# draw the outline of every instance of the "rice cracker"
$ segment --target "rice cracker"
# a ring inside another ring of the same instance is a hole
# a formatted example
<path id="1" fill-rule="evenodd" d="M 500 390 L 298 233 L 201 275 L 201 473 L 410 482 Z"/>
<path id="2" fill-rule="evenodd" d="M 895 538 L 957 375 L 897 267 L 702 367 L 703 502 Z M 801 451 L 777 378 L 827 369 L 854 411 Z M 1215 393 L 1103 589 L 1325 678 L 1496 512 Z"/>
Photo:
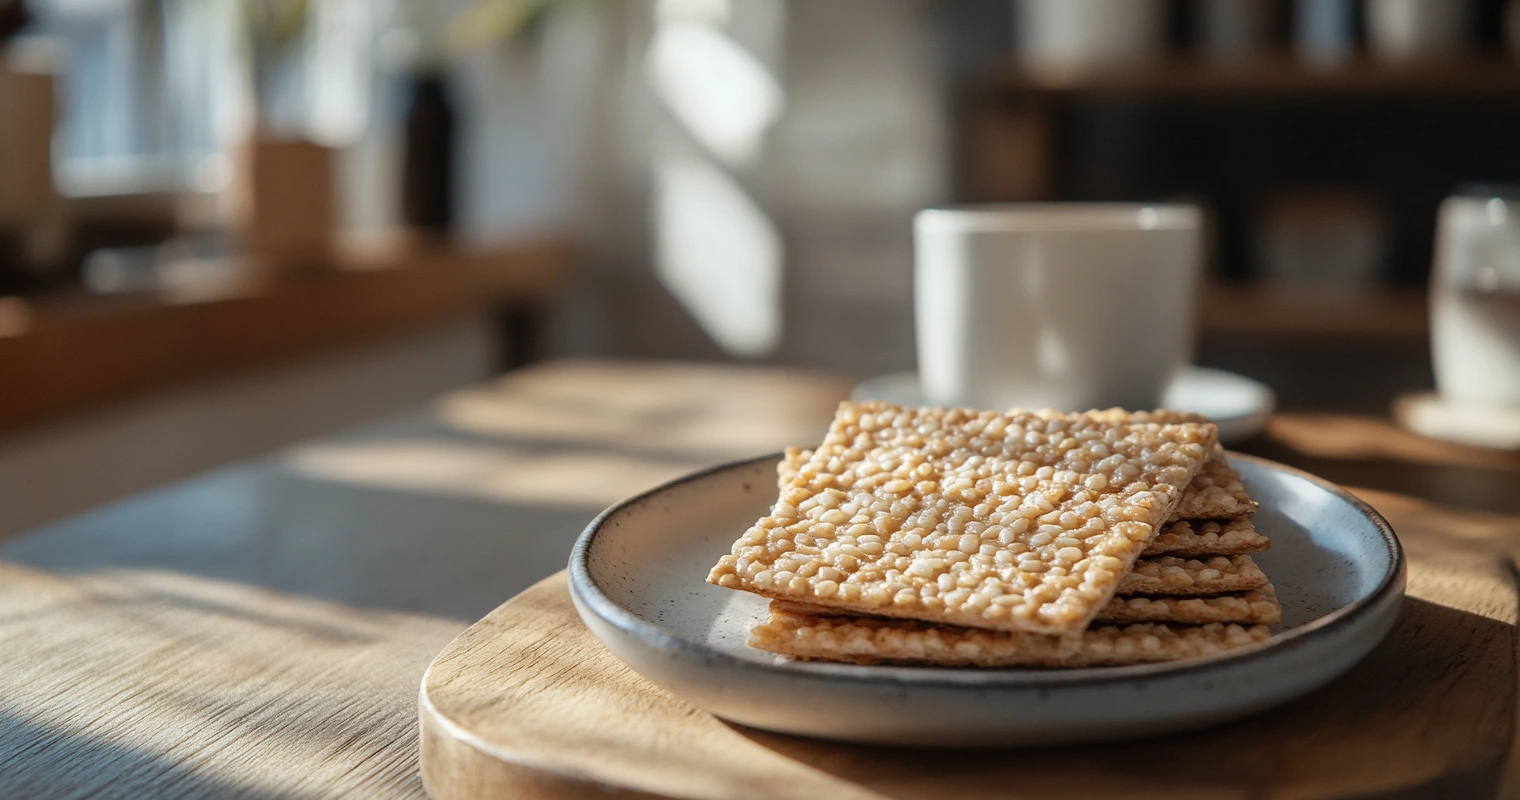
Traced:
<path id="1" fill-rule="evenodd" d="M 1228 463 L 1223 449 L 1217 446 L 1185 489 L 1171 520 L 1226 520 L 1245 517 L 1255 513 L 1259 506 L 1246 492 L 1239 475 Z M 784 487 L 813 453 L 811 449 L 799 447 L 787 447 L 777 467 L 779 488 Z"/>
<path id="2" fill-rule="evenodd" d="M 1097 624 L 1108 623 L 1163 622 L 1181 624 L 1230 623 L 1243 624 L 1278 624 L 1281 620 L 1282 609 L 1272 586 L 1268 584 L 1260 589 L 1209 596 L 1138 596 L 1116 597 L 1099 614 Z"/>
<path id="3" fill-rule="evenodd" d="M 1269 580 L 1248 555 L 1218 556 L 1195 559 L 1167 556 L 1141 559 L 1119 582 L 1117 594 L 1189 595 L 1212 594 L 1259 589 L 1269 586 Z"/>
<path id="4" fill-rule="evenodd" d="M 1181 520 L 1169 523 L 1143 553 L 1145 557 L 1167 555 L 1183 557 L 1226 555 L 1242 555 L 1262 552 L 1270 548 L 1270 540 L 1256 530 L 1250 518 L 1218 521 L 1195 521 Z"/>
<path id="5" fill-rule="evenodd" d="M 1260 589 L 1206 596 L 1116 596 L 1098 613 L 1095 624 L 1144 622 L 1184 624 L 1229 623 L 1244 624 L 1277 624 L 1281 619 L 1281 607 L 1272 585 Z M 773 599 L 770 604 L 771 610 L 802 616 L 855 616 L 813 604 Z"/>
<path id="6" fill-rule="evenodd" d="M 842 403 L 827 436 L 786 485 L 770 513 L 745 532 L 709 574 L 709 582 L 774 598 L 799 600 L 863 613 L 1000 630 L 1066 635 L 1081 633 L 1110 599 L 1135 560 L 1152 540 L 1215 443 L 1216 428 L 1205 423 L 1115 425 L 1095 418 L 1043 412 L 1000 413 L 960 409 L 904 408 L 884 403 Z"/>
<path id="7" fill-rule="evenodd" d="M 1074 667 L 1113 666 L 1181 660 L 1215 655 L 1267 640 L 1271 633 L 1265 625 L 1245 626 L 1217 623 L 1195 626 L 1176 626 L 1148 623 L 1096 627 L 1070 638 L 940 625 L 916 621 L 871 617 L 815 616 L 772 610 L 767 621 L 750 630 L 749 646 L 762 650 L 798 658 L 869 664 L 893 663 L 943 666 L 1010 667 Z"/>
<path id="8" fill-rule="evenodd" d="M 1254 514 L 1260 506 L 1246 492 L 1239 474 L 1229 464 L 1222 448 L 1216 446 L 1215 452 L 1193 478 L 1174 512 L 1174 519 L 1187 520 L 1208 520 L 1231 519 Z"/>
<path id="9" fill-rule="evenodd" d="M 1144 555 L 1172 555 L 1183 556 L 1248 554 L 1266 551 L 1270 546 L 1270 540 L 1255 529 L 1248 515 L 1230 519 L 1226 518 L 1246 507 L 1234 496 L 1225 501 L 1198 499 L 1192 487 L 1198 483 L 1197 477 L 1184 491 L 1179 506 L 1194 498 L 1192 506 L 1219 518 L 1177 519 L 1169 523 L 1145 551 Z M 782 488 L 795 477 L 801 466 L 812 454 L 812 450 L 799 447 L 788 447 L 777 467 L 778 485 Z M 1199 470 L 1207 470 L 1223 462 L 1211 458 Z M 1254 510 L 1256 502 L 1245 497 L 1243 487 L 1239 495 Z M 1225 463 L 1224 468 L 1234 474 Z M 1236 475 L 1235 484 L 1240 485 Z"/>

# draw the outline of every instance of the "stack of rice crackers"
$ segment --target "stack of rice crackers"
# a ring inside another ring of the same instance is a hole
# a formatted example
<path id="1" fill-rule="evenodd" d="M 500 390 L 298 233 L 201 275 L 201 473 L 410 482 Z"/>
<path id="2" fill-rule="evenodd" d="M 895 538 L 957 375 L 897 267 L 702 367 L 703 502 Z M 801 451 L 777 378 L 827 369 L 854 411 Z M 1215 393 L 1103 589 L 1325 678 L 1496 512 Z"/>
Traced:
<path id="1" fill-rule="evenodd" d="M 778 501 L 711 570 L 708 582 L 772 598 L 768 619 L 751 629 L 750 646 L 791 657 L 834 661 L 996 667 L 1074 667 L 1158 662 L 1207 656 L 1265 640 L 1282 613 L 1272 585 L 1249 556 L 1270 546 L 1250 521 L 1256 508 L 1216 442 L 1216 427 L 1204 418 L 1178 412 L 990 412 L 849 402 L 841 405 L 824 442 L 814 450 L 791 449 L 781 464 Z"/>

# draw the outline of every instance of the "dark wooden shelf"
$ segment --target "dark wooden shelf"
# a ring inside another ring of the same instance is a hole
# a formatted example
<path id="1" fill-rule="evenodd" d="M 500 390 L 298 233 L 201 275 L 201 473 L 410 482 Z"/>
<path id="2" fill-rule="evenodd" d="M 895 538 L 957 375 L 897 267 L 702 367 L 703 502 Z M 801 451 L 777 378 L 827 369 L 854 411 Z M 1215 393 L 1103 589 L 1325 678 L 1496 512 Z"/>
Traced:
<path id="1" fill-rule="evenodd" d="M 1520 92 L 1520 61 L 1474 59 L 1401 65 L 1361 60 L 1334 67 L 1319 67 L 1285 56 L 1233 63 L 1188 59 L 1165 60 L 1146 65 L 1069 71 L 1035 71 L 1011 62 L 994 66 L 988 70 L 986 88 L 998 91 L 1043 94 L 1106 93 L 1113 94 L 1189 94 L 1269 93 L 1278 94 L 1351 93 L 1427 93 Z"/>
<path id="2" fill-rule="evenodd" d="M 1212 284 L 1205 288 L 1200 314 L 1200 327 L 1205 335 L 1317 338 L 1341 338 L 1421 340 L 1429 336 L 1429 303 L 1426 291 L 1415 289 L 1359 289 L 1340 287 L 1304 287 Z"/>

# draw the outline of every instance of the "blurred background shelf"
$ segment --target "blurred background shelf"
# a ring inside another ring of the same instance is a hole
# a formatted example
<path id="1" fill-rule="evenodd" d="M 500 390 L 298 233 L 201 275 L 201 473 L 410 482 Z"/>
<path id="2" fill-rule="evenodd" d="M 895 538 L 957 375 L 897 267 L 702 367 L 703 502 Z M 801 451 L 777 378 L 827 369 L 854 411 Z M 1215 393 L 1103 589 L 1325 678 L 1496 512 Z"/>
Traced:
<path id="1" fill-rule="evenodd" d="M 1129 200 L 1175 200 L 1201 203 L 1208 211 L 1212 230 L 1211 274 L 1229 282 L 1415 287 L 1428 277 L 1436 207 L 1460 184 L 1520 176 L 1520 151 L 1509 144 L 1520 123 L 1520 64 L 1500 59 L 1433 60 L 1404 65 L 1360 60 L 1325 68 L 1280 56 L 1237 62 L 1184 59 L 1074 70 L 1032 70 L 1006 61 L 967 81 L 959 98 L 956 196 L 962 202 Z"/>
<path id="2" fill-rule="evenodd" d="M 354 243 L 340 250 L 335 267 L 284 275 L 251 259 L 197 262 L 187 277 L 169 278 L 156 290 L 109 296 L 76 292 L 0 302 L 0 370 L 9 384 L 26 390 L 0 393 L 0 431 L 107 404 L 143 392 L 395 335 L 454 317 L 475 314 L 522 315 L 549 302 L 567 283 L 571 270 L 571 247 L 561 240 L 543 239 L 487 248 L 416 245 L 394 241 Z M 503 342 L 504 349 L 520 351 L 528 342 Z"/>
<path id="3" fill-rule="evenodd" d="M 1361 59 L 1327 68 L 1283 54 L 1229 62 L 1198 58 L 1171 58 L 1150 63 L 1112 67 L 1033 70 L 1013 60 L 990 66 L 980 87 L 982 91 L 1024 94 L 1067 94 L 1102 93 L 1146 95 L 1176 93 L 1224 94 L 1310 94 L 1314 93 L 1415 95 L 1436 92 L 1447 94 L 1502 92 L 1520 92 L 1520 70 L 1512 60 L 1459 58 L 1403 64 Z"/>
<path id="4" fill-rule="evenodd" d="M 1319 339 L 1346 337 L 1411 344 L 1423 348 L 1429 334 L 1429 303 L 1427 293 L 1419 289 L 1310 288 L 1286 286 L 1242 286 L 1215 283 L 1206 288 L 1200 310 L 1200 326 L 1205 337 L 1238 337 L 1253 336 Z"/>

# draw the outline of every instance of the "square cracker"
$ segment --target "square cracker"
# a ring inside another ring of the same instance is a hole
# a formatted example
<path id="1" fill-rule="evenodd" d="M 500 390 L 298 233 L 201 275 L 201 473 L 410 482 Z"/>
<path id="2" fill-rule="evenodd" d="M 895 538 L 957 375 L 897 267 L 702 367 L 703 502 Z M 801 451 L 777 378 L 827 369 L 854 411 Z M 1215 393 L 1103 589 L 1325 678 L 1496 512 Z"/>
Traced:
<path id="1" fill-rule="evenodd" d="M 1187 556 L 1248 554 L 1265 551 L 1270 548 L 1270 540 L 1257 532 L 1248 515 L 1232 519 L 1175 520 L 1168 524 L 1144 552 L 1144 556 L 1161 555 Z M 1238 512 L 1242 507 L 1232 498 L 1222 502 L 1200 497 L 1194 488 L 1200 479 L 1196 477 L 1183 494 L 1178 506 L 1191 503 L 1192 508 L 1208 513 L 1219 512 L 1222 518 L 1230 515 L 1224 512 Z M 794 477 L 814 451 L 798 447 L 788 447 L 777 466 L 778 482 L 782 490 Z M 1218 457 L 1205 462 L 1200 471 L 1208 470 L 1223 462 L 1221 452 Z M 1256 504 L 1246 496 L 1253 510 Z M 1225 463 L 1223 468 L 1234 474 Z M 1239 486 L 1238 475 L 1234 483 Z"/>
<path id="2" fill-rule="evenodd" d="M 1260 505 L 1246 493 L 1239 474 L 1229 464 L 1222 449 L 1216 445 L 1215 452 L 1205 463 L 1192 480 L 1174 512 L 1174 519 L 1189 520 L 1231 519 L 1255 514 Z"/>
<path id="3" fill-rule="evenodd" d="M 1172 520 L 1224 520 L 1245 517 L 1255 513 L 1259 506 L 1246 492 L 1239 475 L 1228 463 L 1223 449 L 1217 445 L 1185 489 L 1172 516 Z M 785 487 L 811 456 L 813 450 L 797 447 L 788 447 L 777 467 L 779 487 Z"/>
<path id="4" fill-rule="evenodd" d="M 1193 479 L 1174 513 L 1173 519 L 1201 520 L 1214 519 L 1229 519 L 1253 514 L 1259 506 L 1245 491 L 1239 475 L 1228 463 L 1224 449 L 1216 444 L 1209 458 Z M 1121 424 L 1147 423 L 1176 424 L 1209 422 L 1208 418 L 1196 413 L 1166 409 L 1134 412 L 1114 408 L 1083 412 L 1083 416 Z"/>
<path id="5" fill-rule="evenodd" d="M 1194 521 L 1182 520 L 1169 523 L 1143 553 L 1145 557 L 1167 555 L 1182 557 L 1225 555 L 1241 555 L 1262 552 L 1270 548 L 1271 541 L 1256 530 L 1249 516 L 1236 519 L 1219 521 Z"/>
<path id="6" fill-rule="evenodd" d="M 1164 623 L 1187 624 L 1223 623 L 1276 625 L 1281 619 L 1281 606 L 1272 587 L 1270 583 L 1261 589 L 1207 596 L 1116 596 L 1098 613 L 1095 625 L 1117 623 Z M 852 616 L 818 605 L 782 600 L 771 600 L 770 610 L 802 616 Z"/>
<path id="7" fill-rule="evenodd" d="M 1269 585 L 1269 580 L 1248 555 L 1207 557 L 1202 559 L 1190 559 L 1168 556 L 1141 559 L 1134 565 L 1134 569 L 1120 579 L 1117 593 L 1123 595 L 1143 594 L 1160 595 L 1199 595 L 1260 589 Z"/>
<path id="8" fill-rule="evenodd" d="M 1270 583 L 1269 584 L 1263 588 L 1241 592 L 1208 596 L 1160 596 L 1150 597 L 1138 596 L 1116 597 L 1098 614 L 1100 623 L 1123 623 L 1158 622 L 1195 624 L 1218 623 L 1253 624 L 1276 624 L 1281 621 L 1282 608 Z"/>
<path id="9" fill-rule="evenodd" d="M 1119 581 L 1151 539 L 1214 444 L 1215 427 L 1201 423 L 1117 425 L 1094 418 L 1042 412 L 995 413 L 961 409 L 903 408 L 888 403 L 842 403 L 826 439 L 797 471 L 769 513 L 744 533 L 707 578 L 717 585 L 865 613 L 1004 630 L 1066 635 L 1081 632 L 1113 595 Z"/>
<path id="10" fill-rule="evenodd" d="M 1122 626 L 1101 626 L 1067 639 L 1021 633 L 938 625 L 917 621 L 864 617 L 816 616 L 772 610 L 767 621 L 750 630 L 750 647 L 799 658 L 870 664 L 890 663 L 947 666 L 1006 667 L 1067 667 L 1110 666 L 1180 660 L 1214 655 L 1269 639 L 1271 633 L 1265 625 L 1248 626 L 1215 623 L 1199 626 L 1175 626 L 1145 623 Z"/>

